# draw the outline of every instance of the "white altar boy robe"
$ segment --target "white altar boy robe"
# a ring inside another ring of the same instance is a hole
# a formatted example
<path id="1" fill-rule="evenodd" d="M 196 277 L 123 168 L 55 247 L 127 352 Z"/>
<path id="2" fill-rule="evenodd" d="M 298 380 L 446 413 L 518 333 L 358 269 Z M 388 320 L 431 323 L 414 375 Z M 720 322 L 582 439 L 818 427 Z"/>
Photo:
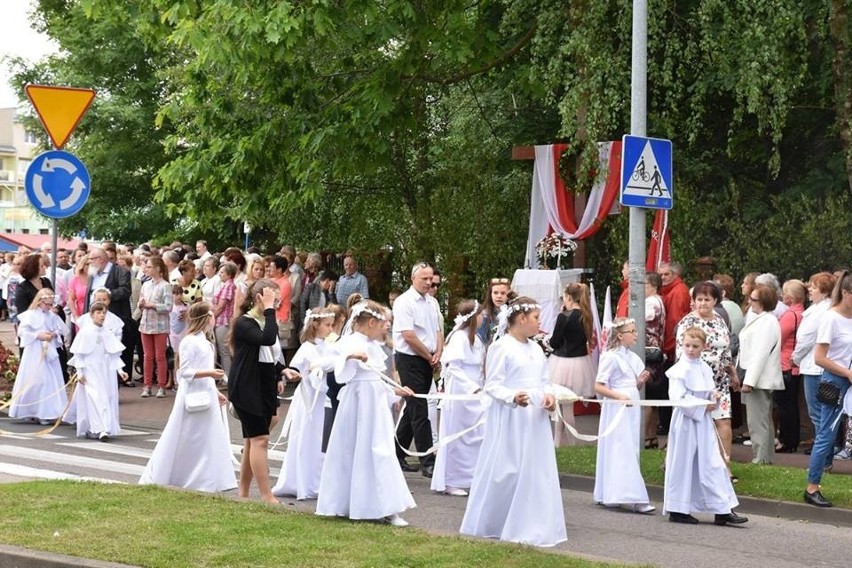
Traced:
<path id="1" fill-rule="evenodd" d="M 486 412 L 485 432 L 464 517 L 460 529 L 461 534 L 491 538 L 549 548 L 567 540 L 562 497 L 559 482 L 549 414 L 542 406 L 545 393 L 550 393 L 548 368 L 542 349 L 532 340 L 521 342 L 510 335 L 505 335 L 492 344 L 487 353 L 484 392 L 493 399 Z M 526 392 L 530 398 L 528 407 L 520 407 L 513 402 L 518 391 Z"/>
<path id="2" fill-rule="evenodd" d="M 458 330 L 449 337 L 441 359 L 443 370 L 445 394 L 472 395 L 483 387 L 483 364 L 485 353 L 485 348 L 478 336 L 474 336 L 474 345 L 470 345 L 467 330 Z M 448 487 L 467 489 L 471 487 L 476 464 L 484 434 L 484 425 L 481 425 L 446 445 L 441 445 L 437 453 L 431 485 L 433 491 L 443 491 Z M 444 440 L 449 436 L 471 428 L 481 420 L 485 411 L 483 399 L 467 401 L 463 400 L 445 400 L 442 405 L 438 439 Z"/>
<path id="3" fill-rule="evenodd" d="M 649 503 L 648 493 L 641 473 L 639 459 L 639 441 L 641 408 L 637 406 L 623 407 L 622 403 L 603 403 L 598 433 L 606 432 L 618 412 L 624 412 L 617 427 L 607 436 L 598 440 L 593 501 L 606 505 L 643 504 Z M 639 392 L 636 384 L 638 376 L 644 369 L 644 365 L 638 355 L 620 345 L 617 349 L 605 351 L 601 356 L 596 382 L 605 384 L 609 388 L 626 394 L 633 400 L 639 400 Z"/>
<path id="4" fill-rule="evenodd" d="M 704 406 L 676 407 L 673 412 L 668 439 L 664 496 L 664 513 L 674 512 L 686 514 L 697 512 L 702 513 L 726 514 L 739 505 L 721 453 L 712 418 Z M 669 379 L 669 397 L 671 401 L 686 400 L 707 400 L 710 404 L 715 386 L 712 370 L 707 364 L 699 359 L 692 360 L 684 355 L 666 373 Z"/>
<path id="5" fill-rule="evenodd" d="M 315 339 L 314 342 L 303 342 L 288 366 L 298 369 L 302 378 L 290 404 L 285 426 L 289 426 L 288 443 L 278 480 L 272 491 L 275 496 L 295 495 L 298 500 L 317 498 L 318 494 L 324 458 L 322 450 L 322 440 L 325 410 L 324 405 L 328 388 L 325 374 L 334 368 L 334 344 L 328 344 L 322 339 Z"/>
<path id="6" fill-rule="evenodd" d="M 382 519 L 416 506 L 404 477 L 395 453 L 394 425 L 389 404 L 389 385 L 385 384 L 374 369 L 384 370 L 385 356 L 379 344 L 358 332 L 352 332 L 341 337 L 337 344 L 338 353 L 334 370 L 336 383 L 346 385 L 338 396 L 340 403 L 331 433 L 321 477 L 316 514 L 326 516 L 345 516 L 351 519 Z M 367 353 L 369 360 L 365 363 L 346 357 L 356 352 Z"/>
<path id="7" fill-rule="evenodd" d="M 121 357 L 124 346 L 107 326 L 97 326 L 90 320 L 82 325 L 70 349 L 72 356 L 67 363 L 77 370 L 78 375 L 84 377 L 85 383 L 79 383 L 75 391 L 74 402 L 78 437 L 84 437 L 88 431 L 93 434 L 105 433 L 112 436 L 120 433 L 118 399 L 117 372 L 124 367 Z"/>

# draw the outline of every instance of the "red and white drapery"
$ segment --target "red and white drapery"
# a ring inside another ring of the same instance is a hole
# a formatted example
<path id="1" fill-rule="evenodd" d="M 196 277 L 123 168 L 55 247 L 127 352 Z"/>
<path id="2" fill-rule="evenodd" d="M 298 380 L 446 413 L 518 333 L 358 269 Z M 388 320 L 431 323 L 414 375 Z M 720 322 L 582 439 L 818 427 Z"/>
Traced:
<path id="1" fill-rule="evenodd" d="M 619 192 L 621 161 L 621 141 L 598 143 L 599 155 L 599 171 L 606 172 L 606 177 L 599 176 L 589 194 L 587 204 L 579 225 L 576 223 L 573 195 L 568 193 L 558 171 L 559 167 L 559 158 L 566 148 L 565 144 L 535 146 L 535 161 L 531 197 L 530 218 L 525 266 L 532 268 L 539 268 L 535 246 L 543 237 L 552 232 L 561 233 L 574 240 L 585 239 L 597 232 L 606 216 L 610 214 Z"/>
<path id="2" fill-rule="evenodd" d="M 670 262 L 670 238 L 668 222 L 668 210 L 656 210 L 650 243 L 648 248 L 646 264 L 646 272 L 658 272 L 659 264 Z"/>

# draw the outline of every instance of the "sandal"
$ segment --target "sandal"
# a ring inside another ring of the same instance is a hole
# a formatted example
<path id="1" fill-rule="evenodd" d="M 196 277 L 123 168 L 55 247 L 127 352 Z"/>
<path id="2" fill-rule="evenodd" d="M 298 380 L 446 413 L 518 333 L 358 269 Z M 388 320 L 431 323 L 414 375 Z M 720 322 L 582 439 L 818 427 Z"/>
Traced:
<path id="1" fill-rule="evenodd" d="M 658 438 L 654 437 L 652 438 L 646 438 L 644 444 L 644 449 L 656 449 L 659 447 Z"/>

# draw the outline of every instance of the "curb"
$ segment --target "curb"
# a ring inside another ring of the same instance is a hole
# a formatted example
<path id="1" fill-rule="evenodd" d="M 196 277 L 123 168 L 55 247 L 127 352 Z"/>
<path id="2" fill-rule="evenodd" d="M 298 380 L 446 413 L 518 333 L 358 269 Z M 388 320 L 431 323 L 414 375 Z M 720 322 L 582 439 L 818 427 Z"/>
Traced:
<path id="1" fill-rule="evenodd" d="M 852 510 L 837 507 L 827 508 L 819 508 L 808 504 L 764 499 L 737 495 L 740 505 L 737 510 L 747 513 L 790 520 L 844 527 L 852 527 Z M 594 477 L 565 474 L 559 474 L 560 485 L 563 489 L 578 491 L 593 492 L 595 481 Z M 647 485 L 650 501 L 662 503 L 664 498 L 664 488 L 659 486 Z"/>
<path id="2" fill-rule="evenodd" d="M 6 545 L 0 545 L 0 566 L 7 568 L 76 568 L 80 567 L 87 568 L 135 568 L 129 565 L 82 558 Z"/>

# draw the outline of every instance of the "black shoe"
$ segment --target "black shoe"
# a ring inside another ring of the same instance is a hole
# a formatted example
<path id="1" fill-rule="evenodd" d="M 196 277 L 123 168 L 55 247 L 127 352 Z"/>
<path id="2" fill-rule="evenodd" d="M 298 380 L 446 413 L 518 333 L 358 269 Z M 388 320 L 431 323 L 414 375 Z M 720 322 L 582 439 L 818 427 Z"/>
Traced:
<path id="1" fill-rule="evenodd" d="M 670 512 L 669 517 L 669 521 L 674 523 L 689 524 L 699 524 L 699 520 L 689 514 L 686 514 L 674 512 Z"/>
<path id="2" fill-rule="evenodd" d="M 433 474 L 434 466 L 430 465 L 424 465 L 421 472 L 424 477 L 431 478 L 433 477 Z"/>
<path id="3" fill-rule="evenodd" d="M 419 471 L 419 466 L 410 464 L 403 459 L 399 461 L 402 471 L 407 472 L 415 472 Z"/>
<path id="4" fill-rule="evenodd" d="M 804 498 L 805 502 L 818 507 L 832 507 L 832 503 L 823 496 L 819 490 L 812 493 L 804 491 Z"/>
<path id="5" fill-rule="evenodd" d="M 729 512 L 731 513 L 725 514 L 716 514 L 715 517 L 714 522 L 716 525 L 723 526 L 727 524 L 736 525 L 743 524 L 748 522 L 748 517 L 740 516 L 733 511 Z"/>

